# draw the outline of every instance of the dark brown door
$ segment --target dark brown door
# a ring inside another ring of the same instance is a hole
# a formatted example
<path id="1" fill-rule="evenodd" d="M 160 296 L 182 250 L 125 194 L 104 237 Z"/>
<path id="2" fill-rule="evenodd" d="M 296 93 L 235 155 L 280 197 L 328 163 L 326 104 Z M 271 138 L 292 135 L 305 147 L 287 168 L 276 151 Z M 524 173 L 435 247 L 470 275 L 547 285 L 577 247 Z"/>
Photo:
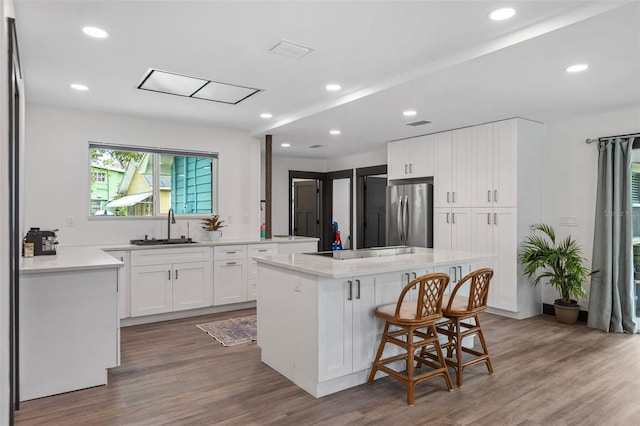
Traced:
<path id="1" fill-rule="evenodd" d="M 365 176 L 364 193 L 364 247 L 379 247 L 385 245 L 386 203 L 386 192 L 387 178 L 381 177 Z"/>
<path id="2" fill-rule="evenodd" d="M 318 199 L 319 192 L 318 189 L 318 181 L 314 180 L 306 180 L 294 182 L 294 213 L 293 234 L 297 236 L 319 237 L 319 222 Z"/>

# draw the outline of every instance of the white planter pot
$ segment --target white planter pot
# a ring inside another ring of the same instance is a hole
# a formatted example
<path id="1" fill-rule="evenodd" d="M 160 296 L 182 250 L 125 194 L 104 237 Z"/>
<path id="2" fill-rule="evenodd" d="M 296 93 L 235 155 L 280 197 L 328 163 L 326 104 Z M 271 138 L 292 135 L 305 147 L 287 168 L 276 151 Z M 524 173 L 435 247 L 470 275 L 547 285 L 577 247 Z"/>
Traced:
<path id="1" fill-rule="evenodd" d="M 210 241 L 219 241 L 222 235 L 222 231 L 218 230 L 216 231 L 207 231 Z"/>

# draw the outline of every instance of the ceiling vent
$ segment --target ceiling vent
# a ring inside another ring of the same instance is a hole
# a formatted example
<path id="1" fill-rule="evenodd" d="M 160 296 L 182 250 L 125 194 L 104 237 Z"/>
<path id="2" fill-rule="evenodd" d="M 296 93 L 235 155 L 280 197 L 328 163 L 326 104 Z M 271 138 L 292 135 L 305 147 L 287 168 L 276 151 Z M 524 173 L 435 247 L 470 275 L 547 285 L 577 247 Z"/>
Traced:
<path id="1" fill-rule="evenodd" d="M 194 98 L 235 105 L 262 90 L 253 88 L 217 82 L 211 80 L 199 78 L 153 69 L 148 69 L 137 88 L 143 90 Z"/>
<path id="2" fill-rule="evenodd" d="M 318 144 L 314 145 L 310 145 L 308 148 L 314 149 L 326 147 L 326 145 Z"/>
<path id="3" fill-rule="evenodd" d="M 282 40 L 269 51 L 276 54 L 294 59 L 299 59 L 313 51 L 313 49 L 309 47 L 289 41 Z"/>
<path id="4" fill-rule="evenodd" d="M 423 120 L 419 120 L 421 121 L 410 122 L 412 123 L 406 123 L 406 125 L 410 126 L 414 126 L 414 127 L 423 125 L 432 123 L 429 121 Z"/>

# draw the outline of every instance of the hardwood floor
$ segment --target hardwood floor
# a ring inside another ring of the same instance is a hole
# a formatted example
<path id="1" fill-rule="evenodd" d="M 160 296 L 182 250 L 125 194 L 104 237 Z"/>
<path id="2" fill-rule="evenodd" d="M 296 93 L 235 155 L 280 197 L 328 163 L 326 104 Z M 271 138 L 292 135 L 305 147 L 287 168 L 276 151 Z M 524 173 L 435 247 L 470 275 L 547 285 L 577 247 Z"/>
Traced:
<path id="1" fill-rule="evenodd" d="M 640 335 L 607 334 L 587 328 L 584 324 L 562 325 L 549 315 L 519 321 L 484 313 L 481 318 L 495 372 L 490 376 L 483 364 L 465 369 L 465 385 L 449 393 L 443 381 L 433 379 L 417 385 L 415 406 L 407 407 L 405 387 L 398 381 L 388 377 L 318 399 L 314 398 L 260 362 L 260 351 L 255 343 L 226 348 L 197 328 L 195 324 L 251 314 L 254 309 L 124 328 L 122 328 L 122 365 L 110 371 L 108 385 L 25 402 L 16 416 L 18 425 L 260 425 L 271 424 L 296 425 L 635 425 L 640 423 Z"/>

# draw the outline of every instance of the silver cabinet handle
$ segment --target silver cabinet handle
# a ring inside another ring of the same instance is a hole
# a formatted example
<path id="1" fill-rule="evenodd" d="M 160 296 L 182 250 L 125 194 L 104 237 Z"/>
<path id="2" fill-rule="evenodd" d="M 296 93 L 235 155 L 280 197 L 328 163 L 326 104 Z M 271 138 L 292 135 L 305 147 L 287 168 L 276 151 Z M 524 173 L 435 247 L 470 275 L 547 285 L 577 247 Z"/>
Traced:
<path id="1" fill-rule="evenodd" d="M 168 270 L 168 279 L 170 282 L 171 278 L 171 272 L 172 271 Z"/>
<path id="2" fill-rule="evenodd" d="M 404 273 L 404 274 L 406 278 L 406 284 L 409 284 L 410 280 L 410 274 L 408 273 Z"/>
<path id="3" fill-rule="evenodd" d="M 413 277 L 414 281 L 417 277 L 417 273 L 416 272 L 412 272 Z"/>
<path id="4" fill-rule="evenodd" d="M 491 223 L 491 214 L 489 213 L 487 213 L 487 224 L 490 225 Z"/>
<path id="5" fill-rule="evenodd" d="M 404 173 L 407 174 L 408 174 L 408 164 L 405 163 L 404 168 L 405 169 Z"/>
<path id="6" fill-rule="evenodd" d="M 456 267 L 459 269 L 459 275 L 461 279 L 463 275 L 462 271 L 462 267 L 460 266 Z"/>
<path id="7" fill-rule="evenodd" d="M 453 267 L 449 269 L 452 269 L 453 274 L 452 275 L 454 276 L 453 280 L 454 284 L 457 280 L 457 274 L 456 267 Z"/>
<path id="8" fill-rule="evenodd" d="M 348 280 L 349 288 L 349 295 L 348 299 L 349 301 L 353 300 L 352 293 L 353 290 L 352 285 L 353 284 L 351 280 Z"/>
<path id="9" fill-rule="evenodd" d="M 498 197 L 497 196 L 498 190 L 494 190 L 494 202 L 497 202 L 498 201 Z"/>
<path id="10" fill-rule="evenodd" d="M 228 262 L 227 261 L 226 266 L 236 265 L 237 262 L 233 261 L 235 262 Z"/>
<path id="11" fill-rule="evenodd" d="M 412 163 L 409 163 L 409 174 L 412 174 Z"/>
<path id="12" fill-rule="evenodd" d="M 266 252 L 269 250 L 267 249 L 260 249 L 257 251 L 262 252 Z"/>
<path id="13" fill-rule="evenodd" d="M 360 280 L 358 279 L 356 279 L 357 289 L 357 294 L 356 299 L 361 299 L 361 295 Z"/>
<path id="14" fill-rule="evenodd" d="M 455 224 L 455 212 L 453 212 L 452 215 L 452 223 Z"/>
<path id="15" fill-rule="evenodd" d="M 450 213 L 448 211 L 446 214 L 446 223 L 450 223 L 449 216 Z"/>
<path id="16" fill-rule="evenodd" d="M 497 225 L 497 213 L 494 213 L 494 225 Z"/>
<path id="17" fill-rule="evenodd" d="M 175 280 L 179 279 L 178 278 L 178 271 L 176 268 L 175 273 Z"/>
<path id="18" fill-rule="evenodd" d="M 237 252 L 233 251 L 227 251 L 226 254 L 234 254 Z"/>
<path id="19" fill-rule="evenodd" d="M 447 200 L 447 203 L 451 202 L 450 201 L 450 192 L 447 192 L 447 198 L 446 196 Z"/>
<path id="20" fill-rule="evenodd" d="M 488 194 L 487 201 L 490 202 L 491 202 L 491 190 L 487 190 L 487 196 Z"/>
<path id="21" fill-rule="evenodd" d="M 454 192 L 456 191 L 452 192 L 452 201 L 453 203 L 457 202 L 455 200 L 456 192 Z"/>

